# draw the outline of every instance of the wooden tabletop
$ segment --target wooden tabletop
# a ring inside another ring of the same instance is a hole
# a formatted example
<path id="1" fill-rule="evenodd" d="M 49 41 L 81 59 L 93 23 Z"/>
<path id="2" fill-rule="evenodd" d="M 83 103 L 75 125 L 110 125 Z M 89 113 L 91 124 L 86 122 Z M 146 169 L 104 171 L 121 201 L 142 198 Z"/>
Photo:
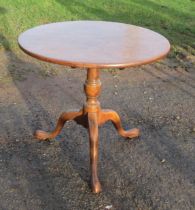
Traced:
<path id="1" fill-rule="evenodd" d="M 161 35 L 151 30 L 136 26 L 121 23 L 98 21 L 70 21 L 66 22 L 53 23 L 39 26 L 28 30 L 21 34 L 18 39 L 19 47 L 28 54 L 38 59 L 49 62 L 76 67 L 97 68 L 122 67 L 129 67 L 153 62 L 164 57 L 170 51 L 170 45 L 168 40 Z"/>

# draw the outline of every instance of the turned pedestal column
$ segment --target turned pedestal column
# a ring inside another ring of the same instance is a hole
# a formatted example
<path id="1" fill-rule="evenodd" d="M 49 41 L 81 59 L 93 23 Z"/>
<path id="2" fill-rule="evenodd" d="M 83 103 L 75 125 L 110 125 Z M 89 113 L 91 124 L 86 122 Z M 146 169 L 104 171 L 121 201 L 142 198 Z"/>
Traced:
<path id="1" fill-rule="evenodd" d="M 67 120 L 73 120 L 87 128 L 89 132 L 90 157 L 91 176 L 91 180 L 92 192 L 97 193 L 101 191 L 101 186 L 98 177 L 97 173 L 98 155 L 98 127 L 106 122 L 110 120 L 113 124 L 117 130 L 120 135 L 124 137 L 130 138 L 139 137 L 139 129 L 136 128 L 126 131 L 122 128 L 121 121 L 119 115 L 115 111 L 107 109 L 101 109 L 98 99 L 99 94 L 100 96 L 101 84 L 99 77 L 99 69 L 93 68 L 88 68 L 87 71 L 87 77 L 86 81 L 84 85 L 84 89 L 86 96 L 86 102 L 83 107 L 80 111 L 74 111 L 62 113 L 58 121 L 56 128 L 52 132 L 48 132 L 37 130 L 35 134 L 35 137 L 40 140 L 45 140 L 55 138 L 60 132 L 64 125 Z"/>

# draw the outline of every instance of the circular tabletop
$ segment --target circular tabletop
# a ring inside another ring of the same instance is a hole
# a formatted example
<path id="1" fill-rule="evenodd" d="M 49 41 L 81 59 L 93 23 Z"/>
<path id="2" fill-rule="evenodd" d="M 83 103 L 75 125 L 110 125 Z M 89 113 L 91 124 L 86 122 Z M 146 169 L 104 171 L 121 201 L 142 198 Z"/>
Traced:
<path id="1" fill-rule="evenodd" d="M 38 59 L 49 62 L 76 67 L 96 68 L 123 67 L 130 67 L 153 62 L 164 57 L 170 51 L 170 45 L 168 40 L 160 34 L 145 28 L 121 23 L 98 21 L 69 21 L 65 22 L 53 23 L 39 26 L 28 30 L 22 33 L 18 38 L 18 42 L 21 49 L 28 54 Z"/>

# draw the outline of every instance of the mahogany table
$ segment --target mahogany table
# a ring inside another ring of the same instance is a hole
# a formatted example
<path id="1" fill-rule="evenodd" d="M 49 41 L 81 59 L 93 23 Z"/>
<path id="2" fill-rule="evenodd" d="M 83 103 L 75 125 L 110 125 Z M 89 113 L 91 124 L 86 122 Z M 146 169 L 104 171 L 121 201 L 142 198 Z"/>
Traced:
<path id="1" fill-rule="evenodd" d="M 84 85 L 84 89 L 86 96 L 86 102 L 81 110 L 62 113 L 58 120 L 56 128 L 51 132 L 47 132 L 39 130 L 35 132 L 35 137 L 40 140 L 45 140 L 55 138 L 60 132 L 65 122 L 69 120 L 73 120 L 87 128 L 89 132 L 90 152 L 91 180 L 92 191 L 95 193 L 101 192 L 101 187 L 97 173 L 98 151 L 98 127 L 107 121 L 111 121 L 121 136 L 129 138 L 138 137 L 140 132 L 137 128 L 125 131 L 122 127 L 120 118 L 116 111 L 105 109 L 101 109 L 98 97 L 100 93 L 101 85 L 99 77 L 99 70 L 103 68 L 110 68 L 114 67 L 121 68 L 130 67 L 153 62 L 164 57 L 170 51 L 170 45 L 167 39 L 155 32 L 141 27 L 126 24 L 100 21 L 71 21 L 48 24 L 39 26 L 26 31 L 20 35 L 18 40 L 20 48 L 26 53 L 38 59 L 49 62 L 74 67 L 87 68 L 87 78 Z"/>

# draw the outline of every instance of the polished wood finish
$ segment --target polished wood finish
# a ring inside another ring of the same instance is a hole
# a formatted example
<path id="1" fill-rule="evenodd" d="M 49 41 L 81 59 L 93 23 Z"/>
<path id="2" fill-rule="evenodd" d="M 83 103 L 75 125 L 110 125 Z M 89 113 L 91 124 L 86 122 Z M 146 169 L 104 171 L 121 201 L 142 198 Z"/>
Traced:
<path id="1" fill-rule="evenodd" d="M 20 35 L 19 40 L 19 45 L 24 52 L 38 59 L 54 63 L 66 65 L 73 67 L 83 67 L 87 68 L 87 78 L 84 85 L 84 91 L 86 95 L 86 102 L 81 110 L 73 111 L 62 113 L 58 120 L 56 127 L 52 132 L 47 132 L 39 130 L 35 131 L 35 137 L 40 140 L 53 139 L 58 135 L 67 121 L 73 120 L 88 129 L 89 134 L 90 156 L 91 180 L 92 191 L 95 193 L 101 192 L 101 186 L 98 177 L 98 127 L 109 121 L 111 121 L 121 137 L 130 138 L 134 138 L 140 136 L 140 131 L 136 128 L 125 131 L 122 127 L 121 121 L 119 115 L 115 111 L 108 109 L 102 109 L 98 100 L 101 90 L 101 84 L 99 76 L 99 69 L 104 68 L 119 67 L 121 68 L 149 63 L 165 56 L 168 52 L 170 48 L 168 40 L 162 36 L 150 30 L 135 26 L 120 23 L 116 23 L 97 21 L 73 21 L 71 22 L 55 23 L 36 27 L 27 31 Z"/>
<path id="2" fill-rule="evenodd" d="M 71 112 L 66 112 L 62 113 L 58 120 L 57 124 L 55 129 L 51 132 L 50 133 L 39 130 L 38 129 L 35 133 L 35 137 L 38 139 L 43 140 L 55 138 L 60 132 L 62 129 L 65 123 L 66 122 L 70 120 L 75 120 L 76 122 L 76 118 L 77 118 L 82 115 L 82 111 L 69 111 Z"/>
<path id="3" fill-rule="evenodd" d="M 40 140 L 45 140 L 54 138 L 59 134 L 63 127 L 66 121 L 73 120 L 78 123 L 82 125 L 86 128 L 88 128 L 89 133 L 90 155 L 91 177 L 91 182 L 92 192 L 97 193 L 101 192 L 101 186 L 98 177 L 97 173 L 98 155 L 98 127 L 102 125 L 108 121 L 112 121 L 113 124 L 118 132 L 122 137 L 131 138 L 138 137 L 140 132 L 139 133 L 139 129 L 135 128 L 127 131 L 125 131 L 122 127 L 121 121 L 119 115 L 115 111 L 111 110 L 101 109 L 100 104 L 98 97 L 100 94 L 101 87 L 101 83 L 99 77 L 99 69 L 91 68 L 87 70 L 87 79 L 84 85 L 84 89 L 87 99 L 85 104 L 80 111 L 73 111 L 62 113 L 58 120 L 56 128 L 51 132 L 47 132 L 39 130 L 35 131 L 35 137 Z"/>
<path id="4" fill-rule="evenodd" d="M 34 57 L 44 61 L 75 67 L 94 68 L 129 67 L 149 63 L 162 58 L 169 52 L 170 46 L 168 40 L 161 35 L 148 29 L 128 24 L 99 21 L 68 21 L 70 22 L 53 23 L 40 26 L 28 30 L 20 35 L 18 41 L 20 46 L 25 52 Z"/>

